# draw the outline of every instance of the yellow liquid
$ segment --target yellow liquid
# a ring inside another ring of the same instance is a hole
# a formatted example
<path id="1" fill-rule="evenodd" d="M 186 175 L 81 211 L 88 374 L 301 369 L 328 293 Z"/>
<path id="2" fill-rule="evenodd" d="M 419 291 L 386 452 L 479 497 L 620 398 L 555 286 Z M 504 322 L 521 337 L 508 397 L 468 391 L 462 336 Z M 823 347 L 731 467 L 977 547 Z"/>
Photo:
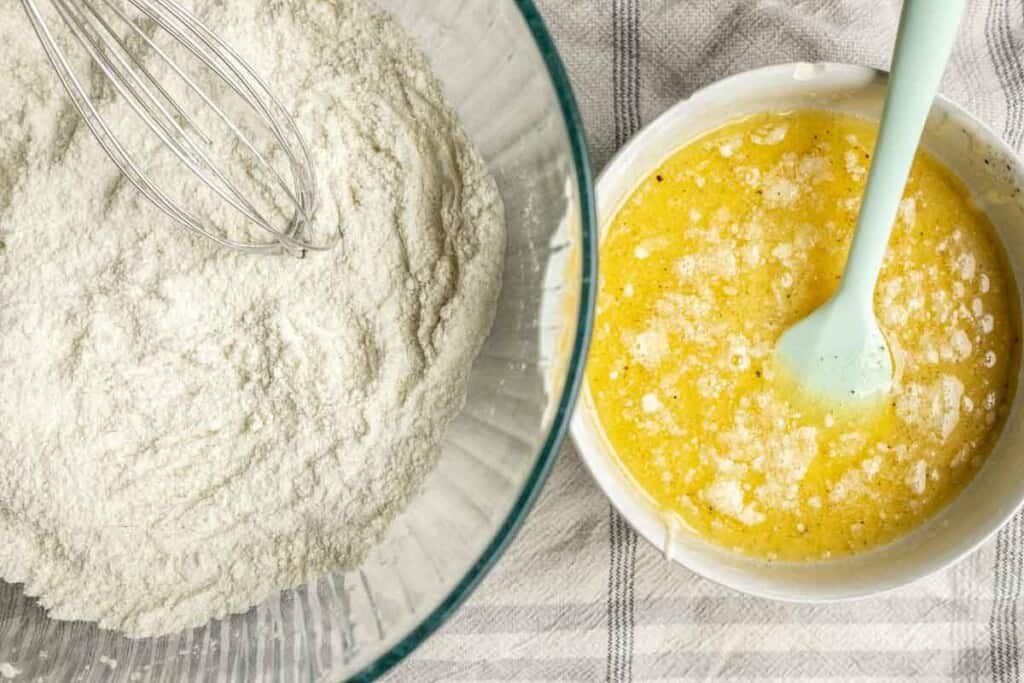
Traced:
<path id="1" fill-rule="evenodd" d="M 637 484 L 666 513 L 711 541 L 757 557 L 804 562 L 862 551 L 900 537 L 936 512 L 970 481 L 992 446 L 1012 397 L 1019 342 L 1014 286 L 993 228 L 958 181 L 928 154 L 917 155 L 875 294 L 875 309 L 893 353 L 898 375 L 891 396 L 874 411 L 851 413 L 811 403 L 773 368 L 772 351 L 780 333 L 824 302 L 837 285 L 849 246 L 877 130 L 873 123 L 825 111 L 754 115 L 714 131 L 682 147 L 639 185 L 604 234 L 595 336 L 587 370 L 587 390 L 607 440 Z"/>

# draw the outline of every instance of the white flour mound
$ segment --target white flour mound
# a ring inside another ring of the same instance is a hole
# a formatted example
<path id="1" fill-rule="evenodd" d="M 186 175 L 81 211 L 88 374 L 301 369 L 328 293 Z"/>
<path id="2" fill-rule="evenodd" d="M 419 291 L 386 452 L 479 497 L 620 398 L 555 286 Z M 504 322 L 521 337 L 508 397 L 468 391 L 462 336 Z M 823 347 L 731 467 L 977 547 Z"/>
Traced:
<path id="1" fill-rule="evenodd" d="M 341 226 L 342 242 L 333 252 L 306 257 L 238 255 L 192 235 L 164 217 L 122 179 L 73 112 L 24 17 L 20 2 L 0 3 L 0 295 L 0 578 L 22 584 L 55 618 L 89 620 L 139 637 L 172 632 L 249 608 L 277 590 L 328 572 L 356 566 L 431 469 L 443 431 L 464 401 L 468 370 L 492 321 L 504 248 L 502 208 L 495 184 L 449 108 L 425 61 L 393 20 L 358 0 L 187 1 L 272 83 L 310 141 L 320 175 L 321 223 Z M 195 202 L 216 202 L 196 187 Z M 195 181 L 178 174 L 188 196 Z"/>

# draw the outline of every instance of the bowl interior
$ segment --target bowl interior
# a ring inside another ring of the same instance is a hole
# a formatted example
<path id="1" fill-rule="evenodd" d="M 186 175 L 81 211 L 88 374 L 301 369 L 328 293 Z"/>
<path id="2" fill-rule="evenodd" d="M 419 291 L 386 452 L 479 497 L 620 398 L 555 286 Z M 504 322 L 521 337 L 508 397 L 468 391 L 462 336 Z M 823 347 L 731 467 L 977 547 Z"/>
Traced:
<path id="1" fill-rule="evenodd" d="M 578 384 L 592 307 L 594 246 L 589 165 L 569 85 L 537 13 L 529 1 L 482 3 L 385 0 L 382 5 L 393 12 L 429 57 L 455 108 L 498 182 L 506 210 L 508 240 L 502 290 L 493 331 L 471 373 L 466 405 L 443 441 L 439 465 L 362 566 L 277 594 L 252 610 L 180 635 L 132 641 L 89 624 L 54 621 L 16 585 L 0 584 L 0 660 L 25 679 L 93 681 L 198 680 L 339 680 L 356 674 L 372 679 L 414 648 L 460 603 L 508 542 L 542 481 L 564 431 Z"/>
<path id="2" fill-rule="evenodd" d="M 1024 432 L 1021 425 L 1022 397 L 1018 390 L 1002 434 L 992 454 L 970 485 L 941 513 L 904 538 L 876 550 L 848 558 L 807 564 L 770 563 L 741 556 L 709 543 L 684 530 L 669 529 L 611 453 L 600 432 L 585 391 L 573 422 L 573 435 L 583 457 L 601 487 L 634 528 L 673 559 L 711 579 L 745 592 L 778 599 L 808 601 L 852 598 L 890 589 L 937 571 L 972 550 L 998 529 L 1024 501 Z M 868 68 L 835 64 L 791 64 L 764 68 L 728 78 L 702 90 L 661 116 L 632 140 L 608 166 L 598 181 L 599 222 L 602 230 L 638 182 L 685 141 L 747 113 L 805 108 L 834 110 L 878 121 L 884 101 L 886 74 Z M 1002 239 L 1017 283 L 1022 282 L 1024 263 L 1024 166 L 996 135 L 951 102 L 941 98 L 933 106 L 922 144 L 958 175 L 990 217 Z"/>

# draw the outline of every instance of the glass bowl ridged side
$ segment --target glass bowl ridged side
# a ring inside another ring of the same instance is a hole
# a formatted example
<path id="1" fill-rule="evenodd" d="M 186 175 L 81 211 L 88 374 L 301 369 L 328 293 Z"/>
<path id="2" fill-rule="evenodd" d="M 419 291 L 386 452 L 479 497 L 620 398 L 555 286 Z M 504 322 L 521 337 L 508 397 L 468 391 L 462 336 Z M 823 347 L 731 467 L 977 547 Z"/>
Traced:
<path id="1" fill-rule="evenodd" d="M 326 577 L 273 597 L 251 610 L 191 631 L 157 639 L 131 640 L 88 624 L 53 621 L 17 585 L 0 584 L 0 674 L 22 680 L 129 681 L 331 681 L 351 677 L 368 680 L 380 675 L 437 629 L 475 586 L 508 544 L 539 490 L 564 435 L 581 376 L 592 317 L 596 264 L 592 185 L 582 129 L 567 77 L 532 1 L 484 2 L 383 0 L 427 54 L 466 127 L 497 179 L 505 204 L 509 234 L 503 284 L 494 328 L 472 372 L 466 406 L 445 438 L 438 467 L 384 539 L 357 570 Z"/>

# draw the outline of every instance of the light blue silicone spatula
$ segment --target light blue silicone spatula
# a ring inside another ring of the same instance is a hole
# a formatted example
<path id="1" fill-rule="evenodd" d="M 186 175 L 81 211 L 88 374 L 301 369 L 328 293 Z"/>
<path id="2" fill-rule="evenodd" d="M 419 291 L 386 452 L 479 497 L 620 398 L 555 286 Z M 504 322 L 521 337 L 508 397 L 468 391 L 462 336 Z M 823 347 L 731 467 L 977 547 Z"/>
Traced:
<path id="1" fill-rule="evenodd" d="M 950 53 L 965 4 L 964 0 L 906 0 L 901 14 L 882 121 L 848 259 L 837 291 L 826 303 L 782 334 L 775 351 L 777 361 L 799 384 L 813 395 L 849 403 L 883 396 L 891 387 L 893 372 L 891 355 L 874 313 L 873 294 L 893 224 L 925 122 Z"/>

